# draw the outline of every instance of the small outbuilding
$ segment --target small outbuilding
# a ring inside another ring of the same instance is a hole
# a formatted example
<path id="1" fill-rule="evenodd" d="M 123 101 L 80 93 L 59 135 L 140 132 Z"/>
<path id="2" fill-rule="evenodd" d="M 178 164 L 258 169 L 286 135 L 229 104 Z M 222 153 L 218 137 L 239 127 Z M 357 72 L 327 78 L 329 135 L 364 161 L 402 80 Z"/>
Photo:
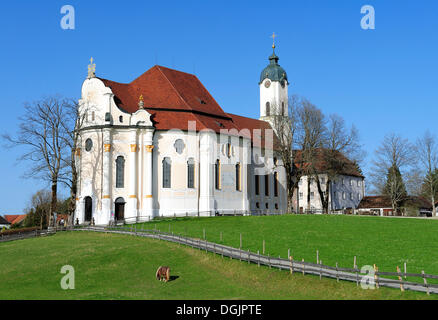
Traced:
<path id="1" fill-rule="evenodd" d="M 391 199 L 387 196 L 378 195 L 380 196 L 365 196 L 361 201 L 355 213 L 361 215 L 393 216 L 432 216 L 432 206 L 430 202 L 423 197 L 417 196 L 408 196 L 401 202 L 400 206 L 396 211 L 392 208 Z"/>

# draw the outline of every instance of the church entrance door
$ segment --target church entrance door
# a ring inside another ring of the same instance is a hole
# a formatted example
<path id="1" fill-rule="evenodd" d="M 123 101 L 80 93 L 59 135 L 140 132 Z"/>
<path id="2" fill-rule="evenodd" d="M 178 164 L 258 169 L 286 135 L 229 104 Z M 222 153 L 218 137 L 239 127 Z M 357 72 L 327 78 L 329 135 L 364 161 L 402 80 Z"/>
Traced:
<path id="1" fill-rule="evenodd" d="M 123 198 L 121 197 L 120 197 L 115 200 L 115 219 L 116 221 L 123 220 L 124 218 L 124 212 L 125 202 Z"/>
<path id="2" fill-rule="evenodd" d="M 85 202 L 85 222 L 91 222 L 92 216 L 92 198 L 88 196 L 84 198 Z"/>

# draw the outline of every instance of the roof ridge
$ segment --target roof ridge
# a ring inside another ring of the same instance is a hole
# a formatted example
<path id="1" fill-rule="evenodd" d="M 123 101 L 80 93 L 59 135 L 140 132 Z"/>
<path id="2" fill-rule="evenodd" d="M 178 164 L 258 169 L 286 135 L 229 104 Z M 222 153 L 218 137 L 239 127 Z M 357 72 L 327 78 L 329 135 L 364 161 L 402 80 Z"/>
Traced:
<path id="1" fill-rule="evenodd" d="M 174 85 L 170 80 L 164 73 L 161 69 L 160 66 L 156 65 L 152 68 L 155 68 L 155 66 L 169 83 L 173 89 L 177 94 L 178 96 L 188 108 L 192 111 L 193 111 L 193 109 L 181 95 Z"/>

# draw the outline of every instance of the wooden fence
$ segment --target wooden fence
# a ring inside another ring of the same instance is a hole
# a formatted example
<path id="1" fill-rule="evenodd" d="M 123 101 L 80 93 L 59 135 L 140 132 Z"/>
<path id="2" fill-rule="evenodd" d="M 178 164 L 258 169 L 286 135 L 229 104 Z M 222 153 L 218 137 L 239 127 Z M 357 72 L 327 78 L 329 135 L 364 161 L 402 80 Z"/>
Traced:
<path id="1" fill-rule="evenodd" d="M 235 248 L 200 239 L 185 237 L 178 234 L 156 230 L 149 230 L 137 229 L 135 225 L 128 228 L 115 226 L 111 227 L 95 227 L 82 227 L 72 229 L 79 231 L 91 231 L 132 235 L 145 237 L 177 243 L 216 254 L 233 259 L 238 259 L 244 262 L 267 266 L 281 270 L 286 270 L 292 273 L 311 274 L 321 277 L 326 277 L 341 280 L 356 282 L 357 287 L 363 283 L 369 286 L 371 285 L 376 288 L 383 287 L 397 288 L 403 291 L 408 290 L 430 293 L 438 293 L 438 285 L 434 284 L 428 283 L 427 279 L 438 279 L 438 276 L 424 273 L 424 270 L 421 274 L 413 273 L 402 273 L 398 267 L 396 272 L 386 272 L 380 271 L 374 264 L 374 273 L 362 274 L 360 269 L 356 266 L 355 268 L 346 268 L 323 265 L 319 259 L 319 263 L 314 263 L 294 260 L 290 255 L 288 259 L 267 256 L 262 254 Z M 421 278 L 423 283 L 407 281 L 406 277 Z M 398 279 L 391 279 L 382 276 L 392 276 Z"/>
<path id="2" fill-rule="evenodd" d="M 49 235 L 56 233 L 56 231 L 61 231 L 61 229 L 57 230 L 54 227 L 53 229 L 46 230 L 48 229 L 40 230 L 38 229 L 30 231 L 25 231 L 12 234 L 6 234 L 0 233 L 0 242 L 4 242 L 17 240 L 30 238 Z M 67 228 L 63 228 L 63 230 L 67 230 Z"/>

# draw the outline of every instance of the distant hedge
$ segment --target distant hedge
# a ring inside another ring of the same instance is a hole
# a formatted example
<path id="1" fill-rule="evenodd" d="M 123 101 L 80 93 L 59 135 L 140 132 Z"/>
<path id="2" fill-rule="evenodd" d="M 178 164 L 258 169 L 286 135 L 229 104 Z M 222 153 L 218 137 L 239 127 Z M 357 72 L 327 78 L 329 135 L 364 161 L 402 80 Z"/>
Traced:
<path id="1" fill-rule="evenodd" d="M 21 233 L 25 233 L 34 231 L 39 229 L 39 227 L 27 227 L 29 228 L 12 229 L 8 229 L 1 231 L 0 232 L 1 235 L 11 235 Z"/>

